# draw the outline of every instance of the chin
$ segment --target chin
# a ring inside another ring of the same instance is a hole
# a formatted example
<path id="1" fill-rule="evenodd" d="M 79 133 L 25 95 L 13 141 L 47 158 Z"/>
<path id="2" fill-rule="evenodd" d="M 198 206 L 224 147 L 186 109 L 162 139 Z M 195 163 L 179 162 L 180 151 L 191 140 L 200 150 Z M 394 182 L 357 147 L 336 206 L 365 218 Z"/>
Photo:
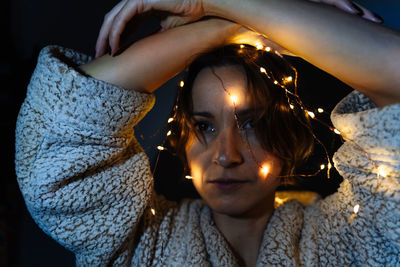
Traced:
<path id="1" fill-rule="evenodd" d="M 268 213 L 273 209 L 274 199 L 274 194 L 268 195 L 263 198 L 251 198 L 251 196 L 230 198 L 216 198 L 211 199 L 203 198 L 203 199 L 213 212 L 223 215 L 232 217 L 241 218 L 246 218 L 262 216 Z"/>
<path id="2" fill-rule="evenodd" d="M 243 205 L 236 205 L 238 201 L 235 202 L 230 202 L 226 203 L 222 202 L 218 203 L 208 203 L 206 202 L 213 212 L 216 213 L 227 216 L 234 217 L 247 217 L 251 214 L 253 213 L 256 208 L 255 207 L 251 207 L 242 204 Z"/>

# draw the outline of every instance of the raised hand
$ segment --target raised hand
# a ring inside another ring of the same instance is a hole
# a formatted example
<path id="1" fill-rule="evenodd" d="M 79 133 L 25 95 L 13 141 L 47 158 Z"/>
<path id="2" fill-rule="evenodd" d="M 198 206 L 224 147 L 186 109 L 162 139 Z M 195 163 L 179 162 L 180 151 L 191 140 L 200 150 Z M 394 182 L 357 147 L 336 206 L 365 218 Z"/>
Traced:
<path id="1" fill-rule="evenodd" d="M 105 54 L 108 45 L 108 43 L 111 49 L 111 54 L 115 54 L 119 47 L 120 36 L 124 29 L 126 24 L 136 15 L 145 13 L 152 10 L 165 11 L 174 15 L 167 18 L 164 24 L 167 25 L 180 25 L 197 20 L 204 16 L 204 12 L 202 0 L 123 0 L 115 6 L 111 11 L 106 14 L 96 43 L 96 57 L 98 57 Z"/>

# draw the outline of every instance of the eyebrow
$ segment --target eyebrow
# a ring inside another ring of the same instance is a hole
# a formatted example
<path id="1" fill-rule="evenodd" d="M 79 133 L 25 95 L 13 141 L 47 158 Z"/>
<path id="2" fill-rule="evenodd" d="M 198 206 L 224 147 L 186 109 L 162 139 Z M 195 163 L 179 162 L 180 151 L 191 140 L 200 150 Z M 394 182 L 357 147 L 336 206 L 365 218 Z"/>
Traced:
<path id="1" fill-rule="evenodd" d="M 199 116 L 209 118 L 214 118 L 214 117 L 211 113 L 207 112 L 194 112 L 190 115 L 195 116 Z"/>

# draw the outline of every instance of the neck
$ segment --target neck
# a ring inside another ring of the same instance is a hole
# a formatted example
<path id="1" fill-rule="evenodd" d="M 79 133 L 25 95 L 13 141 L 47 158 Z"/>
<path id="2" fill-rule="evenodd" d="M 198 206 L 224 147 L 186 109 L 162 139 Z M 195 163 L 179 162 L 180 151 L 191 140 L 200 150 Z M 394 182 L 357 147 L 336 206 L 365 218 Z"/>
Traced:
<path id="1" fill-rule="evenodd" d="M 250 215 L 242 216 L 232 216 L 215 212 L 213 212 L 213 218 L 218 228 L 227 240 L 239 262 L 240 266 L 255 266 L 257 261 L 259 249 L 262 241 L 264 231 L 274 210 L 274 195 L 263 208 L 262 211 L 259 211 Z"/>

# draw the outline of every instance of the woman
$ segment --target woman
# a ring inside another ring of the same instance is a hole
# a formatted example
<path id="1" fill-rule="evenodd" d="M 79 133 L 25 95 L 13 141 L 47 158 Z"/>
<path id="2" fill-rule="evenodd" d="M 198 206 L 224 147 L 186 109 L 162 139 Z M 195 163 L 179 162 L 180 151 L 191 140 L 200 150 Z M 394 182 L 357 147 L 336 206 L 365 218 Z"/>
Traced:
<path id="1" fill-rule="evenodd" d="M 138 41 L 117 57 L 104 56 L 89 62 L 87 57 L 66 49 L 51 47 L 44 49 L 31 82 L 26 100 L 21 110 L 17 127 L 16 162 L 20 186 L 29 210 L 41 228 L 76 254 L 78 265 L 151 265 L 198 266 L 330 265 L 335 266 L 358 265 L 395 265 L 399 263 L 399 215 L 398 211 L 399 139 L 399 85 L 398 64 L 399 37 L 398 33 L 326 6 L 302 1 L 254 1 L 159 1 L 121 2 L 107 17 L 118 26 L 114 30 L 111 23 L 105 23 L 100 34 L 97 56 L 104 54 L 105 41 L 109 35 L 112 51 L 116 51 L 120 26 L 130 15 L 153 9 L 176 13 L 164 22 L 165 28 L 211 15 L 237 22 L 265 36 L 277 44 L 341 79 L 373 100 L 354 92 L 340 104 L 333 115 L 334 123 L 348 141 L 336 154 L 335 164 L 345 180 L 337 193 L 304 209 L 298 202 L 291 202 L 273 210 L 274 192 L 288 165 L 273 143 L 270 149 L 257 134 L 258 125 L 253 125 L 252 108 L 259 108 L 250 94 L 249 84 L 250 76 L 240 64 L 208 64 L 197 71 L 191 87 L 192 113 L 188 119 L 195 121 L 183 148 L 194 182 L 204 201 L 184 201 L 179 204 L 168 202 L 152 193 L 152 178 L 145 155 L 134 138 L 132 127 L 153 104 L 153 97 L 149 94 L 182 69 L 198 54 L 227 44 L 265 40 L 227 20 L 210 19 L 174 28 Z M 353 223 L 347 223 L 355 204 L 362 206 Z M 376 161 L 386 173 L 378 187 Z M 120 11 L 120 19 L 112 19 Z"/>

